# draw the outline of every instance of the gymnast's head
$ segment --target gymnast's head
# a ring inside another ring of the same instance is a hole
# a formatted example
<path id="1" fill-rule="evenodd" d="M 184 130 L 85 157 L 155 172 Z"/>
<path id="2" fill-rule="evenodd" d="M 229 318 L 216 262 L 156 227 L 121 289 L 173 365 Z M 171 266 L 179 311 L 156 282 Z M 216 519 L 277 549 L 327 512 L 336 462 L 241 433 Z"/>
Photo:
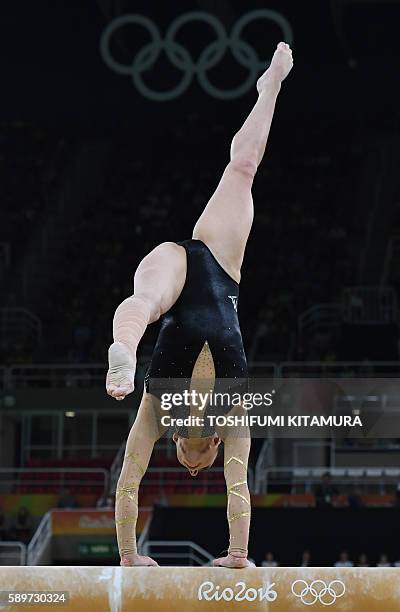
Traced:
<path id="1" fill-rule="evenodd" d="M 178 460 L 183 466 L 187 468 L 191 476 L 197 476 L 200 471 L 212 466 L 217 456 L 219 447 L 221 440 L 217 435 L 201 438 L 183 438 L 174 432 L 173 439 L 176 445 L 177 455 Z"/>

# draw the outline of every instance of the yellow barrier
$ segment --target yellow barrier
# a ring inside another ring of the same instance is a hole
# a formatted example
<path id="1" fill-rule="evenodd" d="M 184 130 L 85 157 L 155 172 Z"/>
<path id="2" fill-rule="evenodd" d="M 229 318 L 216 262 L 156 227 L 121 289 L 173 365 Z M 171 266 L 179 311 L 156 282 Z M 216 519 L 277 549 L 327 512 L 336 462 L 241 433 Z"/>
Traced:
<path id="1" fill-rule="evenodd" d="M 97 612 L 154 612 L 170 610 L 174 612 L 194 612 L 199 611 L 222 612 L 239 610 L 283 612 L 306 610 L 328 610 L 354 612 L 398 612 L 400 608 L 400 568 L 253 568 L 242 570 L 230 570 L 206 567 L 196 568 L 165 567 L 159 568 L 79 567 L 0 567 L 0 591 L 14 592 L 12 597 L 16 603 L 10 604 L 5 603 L 7 595 L 3 593 L 0 599 L 0 610 L 13 612 L 31 609 L 22 604 L 15 592 L 23 593 L 65 591 L 69 592 L 69 601 L 65 604 L 56 603 L 54 599 L 52 605 L 36 603 L 32 610 L 49 610 Z"/>

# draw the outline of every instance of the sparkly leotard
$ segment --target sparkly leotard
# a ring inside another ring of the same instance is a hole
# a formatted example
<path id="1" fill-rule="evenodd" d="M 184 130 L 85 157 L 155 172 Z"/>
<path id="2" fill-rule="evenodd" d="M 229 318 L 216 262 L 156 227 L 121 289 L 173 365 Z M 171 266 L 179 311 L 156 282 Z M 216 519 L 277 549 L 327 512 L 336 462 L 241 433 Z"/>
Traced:
<path id="1" fill-rule="evenodd" d="M 235 388 L 243 390 L 247 387 L 247 364 L 238 317 L 239 284 L 230 277 L 217 261 L 208 247 L 200 240 L 191 239 L 178 243 L 186 249 L 187 263 L 186 279 L 182 292 L 173 307 L 162 316 L 161 327 L 145 380 L 146 390 L 159 398 L 163 391 L 157 380 L 173 379 L 182 381 L 182 386 L 188 387 L 196 370 L 198 378 L 214 377 L 217 389 L 223 380 L 229 379 Z M 210 435 L 208 428 L 204 428 L 200 435 Z M 180 416 L 185 415 L 185 407 L 179 410 Z M 179 433 L 186 437 L 184 427 Z M 215 408 L 209 406 L 207 414 Z"/>

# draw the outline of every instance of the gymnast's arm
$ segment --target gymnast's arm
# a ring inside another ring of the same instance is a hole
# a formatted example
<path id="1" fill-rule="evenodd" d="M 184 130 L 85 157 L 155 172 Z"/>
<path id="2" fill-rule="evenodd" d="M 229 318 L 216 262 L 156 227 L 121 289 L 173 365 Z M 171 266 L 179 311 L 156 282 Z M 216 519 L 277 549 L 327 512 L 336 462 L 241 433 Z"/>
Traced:
<path id="1" fill-rule="evenodd" d="M 224 442 L 224 473 L 227 489 L 227 517 L 229 526 L 230 542 L 227 557 L 214 560 L 214 565 L 219 565 L 227 567 L 246 567 L 252 564 L 247 560 L 250 521 L 251 513 L 251 503 L 247 480 L 247 467 L 251 443 L 249 427 L 227 427 L 220 435 Z M 242 408 L 231 412 L 243 414 Z"/>
<path id="2" fill-rule="evenodd" d="M 157 565 L 157 563 L 148 557 L 138 555 L 136 540 L 136 526 L 138 515 L 138 495 L 140 483 L 147 469 L 155 443 L 163 434 L 166 430 L 160 426 L 160 410 L 159 401 L 149 394 L 145 393 L 142 400 L 137 416 L 128 437 L 123 465 L 117 485 L 116 493 L 115 516 L 118 544 L 121 560 L 121 565 Z"/>

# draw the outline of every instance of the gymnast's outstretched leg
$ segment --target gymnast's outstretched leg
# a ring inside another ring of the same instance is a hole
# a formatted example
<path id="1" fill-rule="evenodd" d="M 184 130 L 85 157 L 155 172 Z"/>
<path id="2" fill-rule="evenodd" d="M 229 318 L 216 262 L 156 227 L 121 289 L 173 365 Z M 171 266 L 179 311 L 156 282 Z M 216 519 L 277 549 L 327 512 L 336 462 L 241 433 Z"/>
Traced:
<path id="1" fill-rule="evenodd" d="M 258 98 L 253 108 L 242 126 L 232 140 L 229 162 L 216 189 L 195 226 L 193 233 L 193 238 L 199 239 L 206 243 L 218 261 L 238 283 L 240 279 L 240 272 L 246 245 L 253 219 L 253 203 L 251 190 L 254 177 L 265 152 L 277 98 L 282 82 L 286 77 L 293 65 L 291 48 L 285 43 L 281 42 L 278 46 L 268 69 L 257 82 Z"/>

